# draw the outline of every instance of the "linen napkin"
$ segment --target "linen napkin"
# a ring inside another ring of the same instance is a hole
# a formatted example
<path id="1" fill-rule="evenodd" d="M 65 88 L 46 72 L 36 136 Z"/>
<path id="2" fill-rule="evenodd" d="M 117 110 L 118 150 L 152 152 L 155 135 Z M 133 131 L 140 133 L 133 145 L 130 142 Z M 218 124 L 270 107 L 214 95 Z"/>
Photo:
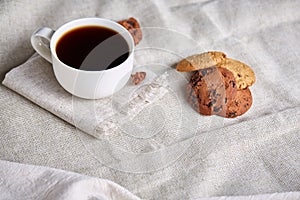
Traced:
<path id="1" fill-rule="evenodd" d="M 146 69 L 139 69 L 147 72 L 146 78 L 141 85 L 136 86 L 129 81 L 127 85 L 119 92 L 113 96 L 96 100 L 89 100 L 83 99 L 73 96 L 64 90 L 57 82 L 52 69 L 51 65 L 36 54 L 26 62 L 20 66 L 10 71 L 6 76 L 3 84 L 27 98 L 38 105 L 93 136 L 99 138 L 103 134 L 111 132 L 117 128 L 117 124 L 120 125 L 128 118 L 132 118 L 141 110 L 150 104 L 163 97 L 167 90 L 163 87 L 165 78 L 163 75 L 155 79 L 156 75 L 152 72 Z"/>

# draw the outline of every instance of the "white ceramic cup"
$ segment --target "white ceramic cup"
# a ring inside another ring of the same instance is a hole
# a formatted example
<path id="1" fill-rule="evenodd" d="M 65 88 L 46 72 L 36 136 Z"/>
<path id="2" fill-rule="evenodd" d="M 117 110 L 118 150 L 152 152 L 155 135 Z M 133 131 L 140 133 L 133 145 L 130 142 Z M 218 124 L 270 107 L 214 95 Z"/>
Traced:
<path id="1" fill-rule="evenodd" d="M 49 28 L 41 28 L 34 32 L 31 38 L 31 43 L 34 49 L 43 57 L 52 64 L 55 76 L 60 85 L 68 92 L 76 96 L 87 99 L 97 99 L 109 96 L 121 89 L 129 80 L 133 67 L 134 42 L 130 33 L 121 25 L 111 20 L 100 18 L 82 18 L 67 23 L 63 25 L 55 31 Z M 126 41 L 129 47 L 129 55 L 125 61 L 116 67 L 100 71 L 86 71 L 74 68 L 63 63 L 58 57 L 56 53 L 56 46 L 60 38 L 67 32 L 73 29 L 86 26 L 92 26 L 99 26 L 109 28 L 119 33 Z M 50 46 L 45 44 L 44 40 L 48 40 L 50 42 Z"/>

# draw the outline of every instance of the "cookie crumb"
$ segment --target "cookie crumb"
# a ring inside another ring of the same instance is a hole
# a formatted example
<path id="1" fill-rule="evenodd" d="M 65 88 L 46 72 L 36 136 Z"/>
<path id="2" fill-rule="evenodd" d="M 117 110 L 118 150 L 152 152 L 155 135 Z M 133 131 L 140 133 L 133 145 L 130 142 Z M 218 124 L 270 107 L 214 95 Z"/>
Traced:
<path id="1" fill-rule="evenodd" d="M 139 84 L 144 80 L 146 76 L 146 72 L 136 72 L 136 73 L 131 75 L 132 81 L 134 85 L 138 85 Z"/>

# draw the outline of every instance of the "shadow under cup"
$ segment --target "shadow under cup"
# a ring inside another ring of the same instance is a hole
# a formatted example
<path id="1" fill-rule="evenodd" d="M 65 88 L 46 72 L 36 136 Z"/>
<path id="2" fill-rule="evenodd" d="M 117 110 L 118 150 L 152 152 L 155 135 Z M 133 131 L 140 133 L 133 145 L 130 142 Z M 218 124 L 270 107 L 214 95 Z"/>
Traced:
<path id="1" fill-rule="evenodd" d="M 51 39 L 50 45 L 53 67 L 55 76 L 60 85 L 67 91 L 76 96 L 87 99 L 97 99 L 107 97 L 113 94 L 122 88 L 129 80 L 133 67 L 133 62 L 134 42 L 132 36 L 124 27 L 113 21 L 99 18 L 85 18 L 72 21 L 60 27 L 53 35 Z"/>

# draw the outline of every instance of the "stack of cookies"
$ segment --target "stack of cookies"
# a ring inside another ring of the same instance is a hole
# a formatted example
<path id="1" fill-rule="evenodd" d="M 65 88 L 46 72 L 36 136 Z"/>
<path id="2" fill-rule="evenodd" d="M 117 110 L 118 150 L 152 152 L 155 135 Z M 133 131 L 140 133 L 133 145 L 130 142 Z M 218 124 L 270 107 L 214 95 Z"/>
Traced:
<path id="1" fill-rule="evenodd" d="M 201 115 L 217 115 L 228 118 L 235 118 L 245 113 L 252 106 L 252 96 L 249 87 L 255 83 L 256 79 L 253 70 L 245 64 L 239 61 L 227 58 L 225 54 L 221 52 L 207 52 L 205 53 L 190 56 L 180 61 L 177 66 L 176 69 L 181 72 L 192 72 L 191 78 L 187 87 L 187 92 L 188 100 L 195 110 L 196 109 Z"/>

